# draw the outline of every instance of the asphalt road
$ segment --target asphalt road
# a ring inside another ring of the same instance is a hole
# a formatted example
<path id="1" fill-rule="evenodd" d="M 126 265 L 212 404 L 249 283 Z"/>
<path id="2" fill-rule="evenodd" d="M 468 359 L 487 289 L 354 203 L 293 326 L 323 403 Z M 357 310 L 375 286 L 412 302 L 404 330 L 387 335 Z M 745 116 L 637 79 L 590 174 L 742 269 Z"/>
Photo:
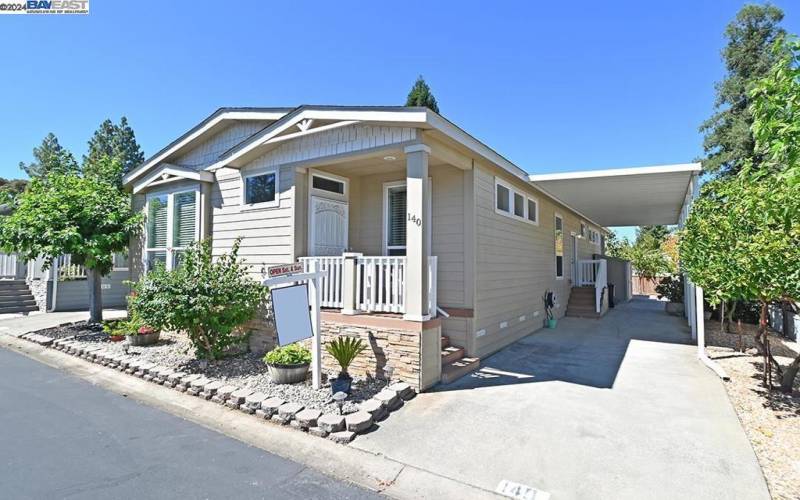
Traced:
<path id="1" fill-rule="evenodd" d="M 83 499 L 203 499 L 207 498 L 354 499 L 379 498 L 375 493 L 330 478 L 296 463 L 263 451 L 153 408 L 138 403 L 15 353 L 0 348 L 0 497 L 10 499 L 78 498 Z"/>

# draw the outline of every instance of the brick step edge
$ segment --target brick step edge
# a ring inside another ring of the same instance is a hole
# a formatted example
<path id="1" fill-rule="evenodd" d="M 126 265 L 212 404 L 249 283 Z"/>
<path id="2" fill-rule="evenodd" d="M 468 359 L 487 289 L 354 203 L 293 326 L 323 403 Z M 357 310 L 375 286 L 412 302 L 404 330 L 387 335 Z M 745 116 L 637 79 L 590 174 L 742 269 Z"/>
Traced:
<path id="1" fill-rule="evenodd" d="M 272 412 L 259 405 L 259 409 L 254 409 L 252 404 L 248 404 L 245 396 L 233 406 L 231 395 L 238 390 L 229 392 L 222 398 L 215 396 L 216 388 L 209 393 L 203 390 L 207 386 L 217 381 L 222 389 L 226 385 L 221 381 L 208 378 L 204 375 L 193 377 L 198 374 L 184 374 L 173 383 L 171 375 L 163 375 L 167 371 L 177 374 L 173 370 L 144 361 L 137 363 L 126 356 L 94 347 L 72 345 L 73 337 L 55 339 L 33 332 L 29 332 L 18 337 L 48 348 L 52 348 L 85 360 L 127 373 L 150 382 L 203 398 L 235 410 L 239 410 L 260 419 L 286 426 L 342 444 L 348 444 L 359 434 L 370 432 L 376 427 L 375 422 L 384 420 L 393 413 L 403 407 L 406 402 L 416 397 L 417 391 L 407 383 L 395 382 L 386 386 L 377 394 L 368 400 L 358 403 L 359 408 L 368 406 L 369 411 L 359 409 L 356 413 L 369 413 L 369 419 L 361 415 L 362 420 L 351 424 L 346 417 L 355 413 L 341 416 L 344 423 L 342 428 L 326 430 L 317 426 L 305 427 L 295 417 L 305 409 L 299 404 L 300 410 L 285 418 L 279 417 L 278 412 Z M 190 384 L 203 377 L 207 378 L 201 389 Z M 273 398 L 267 398 L 264 403 Z"/>

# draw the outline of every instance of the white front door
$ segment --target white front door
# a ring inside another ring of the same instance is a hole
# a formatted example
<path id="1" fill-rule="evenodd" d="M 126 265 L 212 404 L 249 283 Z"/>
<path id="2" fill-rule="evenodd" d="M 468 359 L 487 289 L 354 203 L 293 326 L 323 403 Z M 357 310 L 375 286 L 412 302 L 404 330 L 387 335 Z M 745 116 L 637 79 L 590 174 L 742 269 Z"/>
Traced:
<path id="1" fill-rule="evenodd" d="M 340 256 L 348 248 L 348 203 L 312 196 L 311 201 L 310 221 L 309 250 L 311 256 Z"/>

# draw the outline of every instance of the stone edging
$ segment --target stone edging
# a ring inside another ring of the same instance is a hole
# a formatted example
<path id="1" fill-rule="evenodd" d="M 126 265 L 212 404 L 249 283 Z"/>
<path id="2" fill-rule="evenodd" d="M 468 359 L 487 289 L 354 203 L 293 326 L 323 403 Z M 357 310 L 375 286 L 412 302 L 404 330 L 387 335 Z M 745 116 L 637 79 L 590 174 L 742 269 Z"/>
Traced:
<path id="1" fill-rule="evenodd" d="M 146 380 L 250 414 L 260 419 L 268 420 L 344 444 L 351 442 L 358 435 L 370 431 L 376 422 L 382 421 L 392 412 L 402 407 L 406 401 L 415 397 L 416 393 L 410 385 L 404 382 L 395 383 L 379 392 L 371 399 L 358 404 L 359 411 L 347 415 L 325 414 L 315 409 L 305 409 L 301 404 L 287 401 L 248 389 L 243 389 L 208 378 L 201 374 L 189 374 L 141 360 L 133 356 L 109 352 L 100 347 L 82 345 L 71 337 L 56 339 L 32 332 L 21 335 L 20 338 L 82 358 L 88 361 L 119 370 Z"/>

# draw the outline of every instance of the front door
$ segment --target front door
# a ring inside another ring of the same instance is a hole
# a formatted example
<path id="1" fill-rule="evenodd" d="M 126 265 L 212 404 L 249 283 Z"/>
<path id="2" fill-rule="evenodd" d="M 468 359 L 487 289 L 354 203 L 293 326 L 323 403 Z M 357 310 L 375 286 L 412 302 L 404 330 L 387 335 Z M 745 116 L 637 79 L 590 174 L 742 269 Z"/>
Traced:
<path id="1" fill-rule="evenodd" d="M 348 203 L 319 197 L 312 195 L 311 200 L 309 245 L 310 255 L 315 256 L 341 256 L 348 246 Z"/>

